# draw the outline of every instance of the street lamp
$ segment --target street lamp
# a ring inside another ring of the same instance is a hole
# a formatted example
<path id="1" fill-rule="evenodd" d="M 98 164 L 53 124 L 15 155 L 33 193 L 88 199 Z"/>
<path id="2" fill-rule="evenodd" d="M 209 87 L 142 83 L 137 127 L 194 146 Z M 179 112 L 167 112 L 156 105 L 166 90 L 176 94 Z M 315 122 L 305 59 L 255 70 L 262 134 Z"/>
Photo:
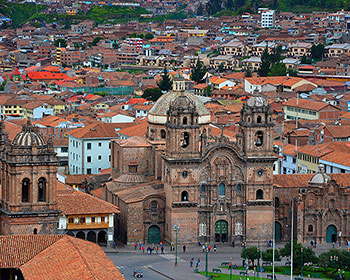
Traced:
<path id="1" fill-rule="evenodd" d="M 174 225 L 173 228 L 174 231 L 176 236 L 176 253 L 175 262 L 175 266 L 176 266 L 178 262 L 177 255 L 177 243 L 178 233 L 180 230 L 180 226 L 176 225 Z"/>
<path id="2" fill-rule="evenodd" d="M 336 267 L 336 263 L 338 260 L 338 256 L 330 256 L 330 260 L 332 263 L 335 271 Z M 334 279 L 336 279 L 336 274 L 334 271 Z"/>
<path id="3" fill-rule="evenodd" d="M 302 261 L 301 266 L 301 277 L 303 277 L 303 264 L 304 266 L 303 261 L 303 247 L 301 247 L 301 263 Z"/>
<path id="4" fill-rule="evenodd" d="M 257 274 L 258 279 L 259 277 L 260 263 L 260 251 L 258 246 L 257 250 L 258 254 L 258 259 Z M 259 247 L 259 242 L 258 245 Z"/>
<path id="5" fill-rule="evenodd" d="M 208 277 L 208 245 L 205 246 L 206 259 L 206 263 L 205 267 L 206 277 Z"/>

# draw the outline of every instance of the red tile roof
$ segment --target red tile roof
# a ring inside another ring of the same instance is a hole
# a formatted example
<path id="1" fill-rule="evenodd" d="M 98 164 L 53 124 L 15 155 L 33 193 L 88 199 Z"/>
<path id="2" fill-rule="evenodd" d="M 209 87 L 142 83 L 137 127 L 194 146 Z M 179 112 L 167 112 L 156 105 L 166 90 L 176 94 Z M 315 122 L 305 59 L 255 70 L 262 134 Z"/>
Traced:
<path id="1" fill-rule="evenodd" d="M 299 98 L 298 102 L 297 99 L 298 98 L 291 98 L 291 99 L 287 101 L 282 105 L 287 106 L 302 108 L 317 111 L 319 111 L 328 106 L 332 106 L 333 105 L 330 105 L 327 103 L 310 100 L 303 99 Z M 334 108 L 337 108 L 335 107 L 333 106 Z"/>
<path id="2" fill-rule="evenodd" d="M 59 210 L 63 212 L 63 214 L 67 215 L 84 214 L 105 214 L 120 213 L 119 209 L 114 205 L 91 195 L 84 193 L 80 191 L 76 191 L 70 194 L 68 193 L 57 194 L 57 206 Z"/>

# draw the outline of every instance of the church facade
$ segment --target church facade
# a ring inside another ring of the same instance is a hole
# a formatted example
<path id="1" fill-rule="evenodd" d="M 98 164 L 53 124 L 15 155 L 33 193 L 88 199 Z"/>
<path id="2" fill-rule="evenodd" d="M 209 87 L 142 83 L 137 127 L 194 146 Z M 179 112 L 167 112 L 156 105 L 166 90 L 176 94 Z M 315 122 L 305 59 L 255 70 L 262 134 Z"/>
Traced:
<path id="1" fill-rule="evenodd" d="M 242 108 L 239 132 L 234 139 L 225 136 L 223 129 L 221 135 L 213 137 L 211 131 L 210 114 L 197 96 L 185 91 L 184 81 L 179 77 L 174 77 L 174 90 L 164 95 L 158 100 L 149 113 L 148 120 L 148 132 L 146 138 L 134 137 L 124 140 L 112 140 L 112 181 L 105 185 L 105 199 L 119 206 L 121 213 L 120 227 L 124 229 L 122 240 L 129 242 L 141 241 L 148 242 L 161 239 L 173 243 L 175 239 L 174 225 L 179 227 L 178 238 L 184 243 L 245 241 L 253 244 L 263 240 L 272 239 L 273 217 L 273 164 L 275 159 L 272 147 L 273 123 L 270 108 L 263 97 L 252 97 Z M 152 206 L 163 214 L 151 220 L 146 217 L 148 209 L 152 212 Z M 138 228 L 131 214 L 135 209 L 139 209 Z M 144 201 L 149 201 L 149 207 L 144 205 Z M 158 238 L 152 239 L 157 234 Z"/>

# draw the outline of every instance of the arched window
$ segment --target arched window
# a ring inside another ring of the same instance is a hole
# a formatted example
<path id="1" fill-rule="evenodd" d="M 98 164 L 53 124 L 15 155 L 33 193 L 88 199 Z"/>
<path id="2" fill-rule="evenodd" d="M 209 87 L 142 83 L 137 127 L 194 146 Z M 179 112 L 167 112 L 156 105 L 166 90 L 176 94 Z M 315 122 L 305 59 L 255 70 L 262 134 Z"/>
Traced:
<path id="1" fill-rule="evenodd" d="M 224 183 L 220 183 L 219 186 L 219 196 L 225 196 L 225 184 Z"/>
<path id="2" fill-rule="evenodd" d="M 46 201 L 46 179 L 42 177 L 42 178 L 39 179 L 38 184 L 38 200 L 39 202 L 43 202 Z"/>
<path id="3" fill-rule="evenodd" d="M 257 116 L 257 123 L 261 123 L 262 121 L 262 117 L 261 116 Z"/>
<path id="4" fill-rule="evenodd" d="M 162 139 L 166 139 L 166 132 L 163 128 L 161 131 L 161 137 Z"/>
<path id="5" fill-rule="evenodd" d="M 183 125 L 187 125 L 187 117 L 183 117 Z"/>
<path id="6" fill-rule="evenodd" d="M 275 197 L 274 200 L 274 206 L 278 208 L 280 205 L 280 201 L 278 197 Z"/>
<path id="7" fill-rule="evenodd" d="M 242 186 L 241 184 L 237 184 L 236 188 L 237 190 L 237 192 L 241 192 Z"/>
<path id="8" fill-rule="evenodd" d="M 182 148 L 184 148 L 188 147 L 190 139 L 190 136 L 188 132 L 184 132 L 182 136 L 181 143 Z"/>
<path id="9" fill-rule="evenodd" d="M 308 232 L 313 232 L 313 225 L 309 225 L 308 228 Z"/>
<path id="10" fill-rule="evenodd" d="M 258 131 L 255 135 L 255 146 L 257 146 L 258 147 L 263 145 L 263 133 L 262 131 Z"/>
<path id="11" fill-rule="evenodd" d="M 37 233 L 37 228 L 34 228 L 33 233 L 35 236 Z"/>
<path id="12" fill-rule="evenodd" d="M 188 192 L 187 191 L 183 191 L 181 194 L 181 201 L 188 201 Z"/>
<path id="13" fill-rule="evenodd" d="M 201 185 L 201 189 L 200 189 L 203 194 L 206 190 L 206 186 L 205 185 Z"/>
<path id="14" fill-rule="evenodd" d="M 157 212 L 158 208 L 158 204 L 157 201 L 152 201 L 151 204 L 151 211 L 153 212 Z"/>
<path id="15" fill-rule="evenodd" d="M 260 189 L 256 191 L 256 200 L 263 199 L 263 191 Z"/>
<path id="16" fill-rule="evenodd" d="M 29 194 L 30 180 L 27 178 L 26 178 L 22 180 L 22 202 L 29 202 Z"/>

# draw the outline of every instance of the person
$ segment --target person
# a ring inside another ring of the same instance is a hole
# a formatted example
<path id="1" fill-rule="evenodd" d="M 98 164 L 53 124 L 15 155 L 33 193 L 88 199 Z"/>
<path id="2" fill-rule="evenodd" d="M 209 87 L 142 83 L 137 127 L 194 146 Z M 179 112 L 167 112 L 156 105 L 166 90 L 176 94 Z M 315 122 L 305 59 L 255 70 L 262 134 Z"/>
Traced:
<path id="1" fill-rule="evenodd" d="M 137 248 L 137 242 L 135 242 L 134 245 L 135 251 Z"/>
<path id="2" fill-rule="evenodd" d="M 317 241 L 315 239 L 314 243 L 314 247 L 315 249 L 317 245 Z"/>
<path id="3" fill-rule="evenodd" d="M 217 250 L 217 249 L 216 245 L 214 244 L 213 250 L 215 254 Z"/>
<path id="4" fill-rule="evenodd" d="M 200 259 L 199 257 L 196 264 L 196 268 L 199 268 L 200 266 Z"/>
<path id="5" fill-rule="evenodd" d="M 203 254 L 205 251 L 205 245 L 203 245 L 202 248 Z"/>
<path id="6" fill-rule="evenodd" d="M 183 251 L 185 254 L 186 250 L 186 245 L 183 245 Z"/>
<path id="7" fill-rule="evenodd" d="M 174 246 L 172 242 L 171 245 L 171 250 L 169 251 L 173 251 L 174 250 Z"/>
<path id="8" fill-rule="evenodd" d="M 335 242 L 332 242 L 332 248 L 335 248 Z"/>
<path id="9" fill-rule="evenodd" d="M 156 254 L 160 253 L 159 252 L 159 247 L 157 245 L 156 250 Z"/>
<path id="10" fill-rule="evenodd" d="M 113 241 L 113 247 L 115 250 L 116 247 L 116 243 L 114 239 Z"/>
<path id="11" fill-rule="evenodd" d="M 314 247 L 313 240 L 311 240 L 310 243 L 311 248 L 313 248 Z"/>
<path id="12" fill-rule="evenodd" d="M 164 246 L 162 244 L 161 249 L 161 254 L 164 254 Z"/>
<path id="13" fill-rule="evenodd" d="M 233 239 L 232 243 L 232 247 L 235 247 L 235 243 Z"/>
<path id="14" fill-rule="evenodd" d="M 194 258 L 191 258 L 190 263 L 190 267 L 192 267 L 193 266 Z"/>
<path id="15" fill-rule="evenodd" d="M 143 245 L 142 247 L 142 251 L 144 254 L 145 250 L 145 247 Z"/>
<path id="16" fill-rule="evenodd" d="M 342 231 L 339 231 L 338 235 L 339 237 L 339 248 L 341 248 L 341 243 Z"/>
<path id="17" fill-rule="evenodd" d="M 198 242 L 198 246 L 201 246 L 201 242 L 199 240 Z"/>
<path id="18" fill-rule="evenodd" d="M 142 248 L 142 242 L 140 242 L 139 245 L 139 250 L 143 249 Z"/>
<path id="19" fill-rule="evenodd" d="M 210 252 L 211 248 L 210 244 L 208 247 L 208 252 Z"/>

